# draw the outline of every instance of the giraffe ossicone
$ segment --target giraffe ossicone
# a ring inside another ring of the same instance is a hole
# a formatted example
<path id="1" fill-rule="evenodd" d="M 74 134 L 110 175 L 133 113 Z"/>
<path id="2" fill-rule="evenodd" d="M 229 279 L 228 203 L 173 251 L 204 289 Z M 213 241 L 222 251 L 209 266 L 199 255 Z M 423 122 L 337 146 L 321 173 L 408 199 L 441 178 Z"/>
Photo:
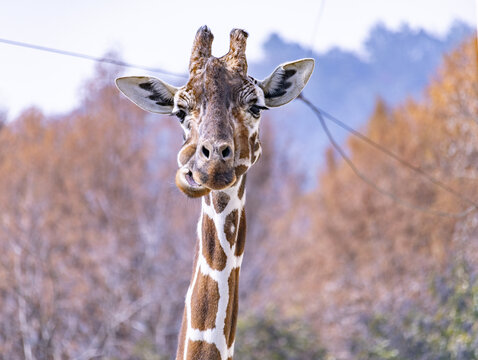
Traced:
<path id="1" fill-rule="evenodd" d="M 184 142 L 177 155 L 178 169 L 175 177 L 178 188 L 190 197 L 202 197 L 202 208 L 197 229 L 197 250 L 194 262 L 192 278 L 186 297 L 176 360 L 229 360 L 233 358 L 238 305 L 239 272 L 243 257 L 246 233 L 245 200 L 246 171 L 260 158 L 259 122 L 262 110 L 283 105 L 297 97 L 308 82 L 314 67 L 314 59 L 302 59 L 280 65 L 265 79 L 260 82 L 247 74 L 246 48 L 247 32 L 234 28 L 230 35 L 230 48 L 227 54 L 218 58 L 211 55 L 213 36 L 209 28 L 203 26 L 197 32 L 192 49 L 189 67 L 189 79 L 184 86 L 176 87 L 152 77 L 123 77 L 116 80 L 117 87 L 131 100 L 145 110 L 158 113 L 176 115 L 184 133 Z"/>

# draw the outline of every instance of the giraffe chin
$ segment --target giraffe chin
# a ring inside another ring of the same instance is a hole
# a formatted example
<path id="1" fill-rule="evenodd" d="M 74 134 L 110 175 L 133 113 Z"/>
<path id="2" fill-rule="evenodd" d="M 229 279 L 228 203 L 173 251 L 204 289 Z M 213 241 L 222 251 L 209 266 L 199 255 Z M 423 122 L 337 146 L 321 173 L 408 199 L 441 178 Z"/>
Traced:
<path id="1" fill-rule="evenodd" d="M 196 182 L 193 178 L 191 171 L 187 169 L 179 168 L 176 174 L 175 181 L 178 188 L 189 197 L 193 198 L 197 198 L 209 194 L 210 189 Z"/>

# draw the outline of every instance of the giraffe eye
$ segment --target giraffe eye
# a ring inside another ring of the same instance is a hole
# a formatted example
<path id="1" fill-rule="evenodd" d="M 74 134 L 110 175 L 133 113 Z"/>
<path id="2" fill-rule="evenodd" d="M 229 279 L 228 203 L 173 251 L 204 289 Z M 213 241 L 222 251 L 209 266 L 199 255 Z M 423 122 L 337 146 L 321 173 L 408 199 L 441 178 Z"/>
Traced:
<path id="1" fill-rule="evenodd" d="M 260 115 L 260 111 L 263 110 L 267 110 L 268 108 L 264 106 L 254 105 L 253 105 L 249 108 L 249 112 L 256 118 L 258 118 Z"/>
<path id="2" fill-rule="evenodd" d="M 175 111 L 174 115 L 179 118 L 180 122 L 182 123 L 184 121 L 186 114 L 187 113 L 183 110 L 180 110 L 176 112 Z"/>

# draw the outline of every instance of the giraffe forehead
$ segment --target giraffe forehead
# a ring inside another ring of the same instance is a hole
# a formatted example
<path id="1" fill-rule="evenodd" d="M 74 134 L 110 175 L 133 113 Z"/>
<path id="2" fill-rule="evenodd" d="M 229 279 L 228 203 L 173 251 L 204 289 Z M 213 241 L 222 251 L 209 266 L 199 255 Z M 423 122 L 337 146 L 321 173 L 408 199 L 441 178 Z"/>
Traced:
<path id="1" fill-rule="evenodd" d="M 231 107 L 243 105 L 244 101 L 250 101 L 250 97 L 256 95 L 254 81 L 249 76 L 244 76 L 240 73 L 229 69 L 228 64 L 224 61 L 214 57 L 210 57 L 202 70 L 191 76 L 184 90 L 188 93 L 188 97 L 193 98 L 196 106 L 197 107 L 217 106 L 226 109 Z"/>
<path id="2" fill-rule="evenodd" d="M 220 99 L 231 99 L 235 87 L 238 85 L 240 79 L 227 69 L 225 65 L 218 59 L 214 58 L 210 58 L 208 62 L 206 63 L 204 71 L 202 75 L 206 98 L 209 99 L 216 97 Z"/>

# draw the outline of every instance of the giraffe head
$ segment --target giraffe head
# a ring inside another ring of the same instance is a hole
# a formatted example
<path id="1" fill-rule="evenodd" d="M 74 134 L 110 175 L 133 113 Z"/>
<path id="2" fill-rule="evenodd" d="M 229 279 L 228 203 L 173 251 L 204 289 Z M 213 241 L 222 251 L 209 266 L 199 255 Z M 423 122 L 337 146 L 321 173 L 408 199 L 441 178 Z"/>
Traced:
<path id="1" fill-rule="evenodd" d="M 258 131 L 262 110 L 283 105 L 294 99 L 302 90 L 311 76 L 314 66 L 314 59 L 303 59 L 281 65 L 265 80 L 259 81 L 247 75 L 247 63 L 245 54 L 247 34 L 244 30 L 232 29 L 230 36 L 230 48 L 227 54 L 219 58 L 210 55 L 213 36 L 208 27 L 204 26 L 198 30 L 195 38 L 189 63 L 189 79 L 183 87 L 176 87 L 152 77 L 124 77 L 116 80 L 117 87 L 131 100 L 145 110 L 157 113 L 176 115 L 184 133 L 184 142 L 177 156 L 179 168 L 176 175 L 176 185 L 189 197 L 199 197 L 207 194 L 212 190 L 222 190 L 234 185 L 238 180 L 257 160 L 261 153 Z"/>

